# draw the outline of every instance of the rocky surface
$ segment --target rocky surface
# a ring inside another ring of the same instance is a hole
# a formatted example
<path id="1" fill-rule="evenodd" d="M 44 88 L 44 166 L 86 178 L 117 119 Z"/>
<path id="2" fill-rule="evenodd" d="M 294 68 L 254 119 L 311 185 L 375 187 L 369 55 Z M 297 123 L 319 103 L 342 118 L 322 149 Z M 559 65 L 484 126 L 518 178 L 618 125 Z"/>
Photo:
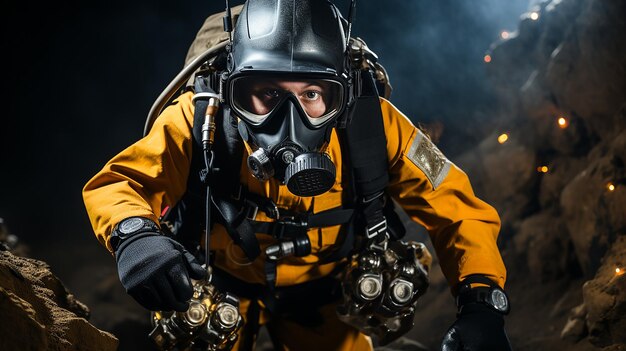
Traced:
<path id="1" fill-rule="evenodd" d="M 0 309 L 3 321 L 0 325 L 0 350 L 117 350 L 118 340 L 111 334 L 97 329 L 87 321 L 89 309 L 71 294 L 57 277 L 53 275 L 45 263 L 32 259 L 19 257 L 6 250 L 0 250 Z"/>
<path id="2" fill-rule="evenodd" d="M 494 44 L 487 53 L 491 58 L 487 70 L 499 97 L 500 105 L 493 122 L 494 132 L 477 147 L 455 161 L 470 174 L 477 192 L 498 209 L 503 221 L 500 245 L 509 271 L 508 289 L 515 307 L 507 322 L 511 340 L 518 350 L 554 349 L 593 350 L 601 348 L 613 350 L 625 348 L 626 313 L 626 283 L 623 274 L 626 264 L 626 21 L 626 3 L 597 0 L 553 0 L 543 2 L 522 17 L 518 30 L 507 39 Z M 498 136 L 505 133 L 509 138 L 503 143 L 498 142 Z"/>
<path id="3" fill-rule="evenodd" d="M 497 208 L 503 223 L 499 243 L 509 274 L 507 286 L 513 310 L 505 323 L 515 350 L 624 350 L 626 323 L 626 276 L 626 72 L 626 3 L 597 0 L 550 0 L 542 2 L 522 16 L 518 29 L 505 40 L 497 41 L 486 53 L 492 59 L 484 64 L 500 102 L 491 122 L 493 132 L 478 145 L 453 161 L 468 173 L 477 194 Z M 435 268 L 430 293 L 423 298 L 412 334 L 413 338 L 425 342 L 430 349 L 436 349 L 441 335 L 454 320 L 454 316 L 442 317 L 452 299 L 444 293 L 445 285 Z M 419 328 L 428 322 L 430 328 Z M 509 138 L 497 140 L 504 134 Z"/>

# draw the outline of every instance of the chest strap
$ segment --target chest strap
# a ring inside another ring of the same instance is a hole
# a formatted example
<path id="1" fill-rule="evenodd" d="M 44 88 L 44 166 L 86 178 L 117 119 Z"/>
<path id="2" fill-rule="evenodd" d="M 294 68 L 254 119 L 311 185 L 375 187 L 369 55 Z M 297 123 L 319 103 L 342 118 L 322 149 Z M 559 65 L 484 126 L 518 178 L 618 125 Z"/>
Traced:
<path id="1" fill-rule="evenodd" d="M 269 234 L 278 239 L 288 238 L 291 232 L 303 230 L 306 231 L 311 228 L 315 228 L 328 227 L 338 225 L 345 224 L 351 221 L 355 212 L 354 209 L 335 208 L 315 214 L 306 213 L 292 216 L 286 215 L 272 222 L 251 221 L 253 227 L 256 233 L 260 233 Z"/>

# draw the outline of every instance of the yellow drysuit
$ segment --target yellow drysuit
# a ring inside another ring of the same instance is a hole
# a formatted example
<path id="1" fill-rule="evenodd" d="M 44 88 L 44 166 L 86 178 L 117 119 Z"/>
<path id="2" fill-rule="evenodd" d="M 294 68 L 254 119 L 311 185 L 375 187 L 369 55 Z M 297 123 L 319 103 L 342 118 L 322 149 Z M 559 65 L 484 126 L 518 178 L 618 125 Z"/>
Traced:
<path id="1" fill-rule="evenodd" d="M 475 196 L 465 173 L 445 158 L 419 129 L 387 100 L 380 99 L 387 141 L 390 180 L 387 191 L 403 208 L 413 220 L 425 227 L 429 232 L 443 271 L 450 285 L 454 286 L 467 275 L 480 273 L 485 275 L 503 287 L 507 275 L 496 242 L 500 226 L 499 217 L 493 208 Z M 94 231 L 99 241 L 111 251 L 108 238 L 113 228 L 119 221 L 132 216 L 142 216 L 157 222 L 159 215 L 165 207 L 174 205 L 184 195 L 191 160 L 193 115 L 192 93 L 185 93 L 166 109 L 156 121 L 149 134 L 114 157 L 84 187 L 83 196 Z M 340 206 L 342 201 L 342 157 L 337 136 L 333 131 L 327 151 L 337 168 L 336 182 L 330 191 L 315 197 L 298 197 L 290 193 L 286 186 L 273 179 L 263 183 L 255 179 L 245 167 L 246 149 L 242 160 L 241 183 L 250 191 L 272 199 L 279 207 L 301 212 L 311 211 L 316 213 Z M 314 349 L 330 350 L 331 343 L 342 350 L 361 350 L 370 348 L 368 338 L 335 319 L 333 311 L 322 312 L 330 321 L 314 331 L 285 321 L 277 330 L 287 338 L 286 347 L 293 350 Z M 277 287 L 306 282 L 329 274 L 338 263 L 319 264 L 318 254 L 332 246 L 337 238 L 339 226 L 309 229 L 312 253 L 304 257 L 287 257 L 277 265 Z M 265 283 L 264 256 L 249 264 L 240 248 L 234 245 L 222 226 L 215 224 L 211 239 L 210 248 L 216 251 L 215 265 L 242 280 L 253 283 Z M 275 241 L 270 235 L 257 234 L 262 249 Z M 317 334 L 325 337 L 319 341 L 330 343 L 326 346 L 309 342 Z M 260 211 L 256 220 L 272 221 Z M 243 300 L 241 308 L 244 316 L 248 301 Z"/>

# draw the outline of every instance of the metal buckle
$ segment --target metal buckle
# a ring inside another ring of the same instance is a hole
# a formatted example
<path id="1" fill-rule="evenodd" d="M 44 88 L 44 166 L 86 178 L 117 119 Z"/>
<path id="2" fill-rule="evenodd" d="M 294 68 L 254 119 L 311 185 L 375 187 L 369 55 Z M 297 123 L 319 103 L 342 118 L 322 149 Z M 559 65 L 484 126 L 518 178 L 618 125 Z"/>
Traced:
<path id="1" fill-rule="evenodd" d="M 270 203 L 272 207 L 267 207 L 269 208 L 264 209 L 264 211 L 268 217 L 274 219 L 278 220 L 280 217 L 280 212 L 275 202 L 270 199 L 269 202 Z"/>
<path id="2" fill-rule="evenodd" d="M 288 231 L 287 227 L 289 226 L 306 229 L 308 226 L 308 222 L 304 219 L 300 218 L 300 219 L 295 216 L 286 216 L 276 220 L 273 225 L 272 236 L 279 239 L 285 237 L 285 232 Z"/>
<path id="3" fill-rule="evenodd" d="M 373 249 L 377 250 L 386 251 L 388 246 L 389 238 L 389 237 L 388 233 L 385 233 L 384 236 L 383 240 L 379 242 L 374 241 L 369 245 L 369 249 Z"/>
<path id="4" fill-rule="evenodd" d="M 283 217 L 278 219 L 276 223 L 280 223 L 284 225 L 290 225 L 302 227 L 306 227 L 309 225 L 308 224 L 307 220 L 301 217 L 299 218 L 295 216 L 285 216 Z"/>
<path id="5" fill-rule="evenodd" d="M 255 220 L 259 210 L 259 206 L 254 202 L 247 199 L 245 199 L 244 202 L 244 206 L 246 207 L 245 212 L 246 210 L 246 217 L 251 220 Z"/>
<path id="6" fill-rule="evenodd" d="M 387 223 L 386 218 L 382 218 L 384 219 L 380 222 L 370 227 L 368 226 L 366 229 L 366 235 L 368 239 L 371 239 L 381 234 L 385 234 L 387 231 Z"/>

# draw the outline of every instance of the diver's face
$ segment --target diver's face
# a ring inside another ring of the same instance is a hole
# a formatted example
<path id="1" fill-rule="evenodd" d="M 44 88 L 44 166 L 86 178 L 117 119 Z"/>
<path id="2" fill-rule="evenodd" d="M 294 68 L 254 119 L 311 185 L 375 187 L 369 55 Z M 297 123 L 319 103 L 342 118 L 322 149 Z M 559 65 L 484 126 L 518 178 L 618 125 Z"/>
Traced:
<path id="1" fill-rule="evenodd" d="M 285 101 L 289 100 L 294 104 L 299 105 L 306 116 L 301 116 L 311 128 L 315 129 L 335 117 L 341 109 L 343 101 L 344 89 L 342 84 L 336 80 L 313 78 L 285 78 L 262 75 L 253 75 L 236 78 L 232 81 L 230 89 L 232 95 L 231 105 L 238 115 L 248 123 L 255 126 L 260 125 L 273 115 L 273 111 L 282 106 Z"/>
<path id="2" fill-rule="evenodd" d="M 293 94 L 298 100 L 302 108 L 310 118 L 318 118 L 324 115 L 327 111 L 327 105 L 331 98 L 329 94 L 328 84 L 323 81 L 297 81 L 275 80 L 255 81 L 250 87 L 249 104 L 251 112 L 260 115 L 264 115 L 270 112 L 273 107 L 282 99 L 285 94 Z"/>

